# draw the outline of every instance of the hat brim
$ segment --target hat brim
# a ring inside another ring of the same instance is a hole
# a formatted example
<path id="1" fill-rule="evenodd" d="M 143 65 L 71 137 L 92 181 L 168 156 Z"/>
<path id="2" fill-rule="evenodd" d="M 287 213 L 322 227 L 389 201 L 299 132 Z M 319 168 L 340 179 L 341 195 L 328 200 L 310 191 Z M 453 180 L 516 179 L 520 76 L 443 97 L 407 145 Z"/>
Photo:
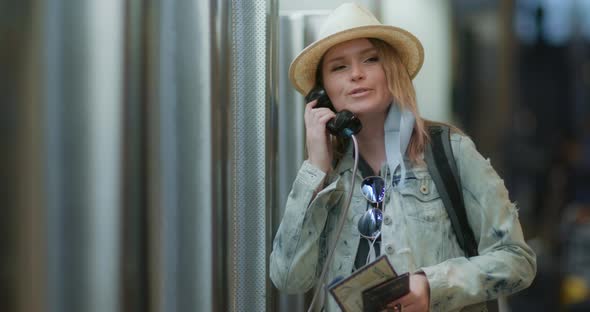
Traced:
<path id="1" fill-rule="evenodd" d="M 353 28 L 333 34 L 311 44 L 302 51 L 293 61 L 290 66 L 289 74 L 289 78 L 294 86 L 301 94 L 305 95 L 314 87 L 317 67 L 322 57 L 328 49 L 340 43 L 359 38 L 374 38 L 382 40 L 386 42 L 396 49 L 400 56 L 402 62 L 406 67 L 409 74 L 412 79 L 416 76 L 423 64 L 424 58 L 424 52 L 423 47 L 419 40 L 409 32 L 403 29 L 397 27 L 386 25 L 372 25 Z"/>

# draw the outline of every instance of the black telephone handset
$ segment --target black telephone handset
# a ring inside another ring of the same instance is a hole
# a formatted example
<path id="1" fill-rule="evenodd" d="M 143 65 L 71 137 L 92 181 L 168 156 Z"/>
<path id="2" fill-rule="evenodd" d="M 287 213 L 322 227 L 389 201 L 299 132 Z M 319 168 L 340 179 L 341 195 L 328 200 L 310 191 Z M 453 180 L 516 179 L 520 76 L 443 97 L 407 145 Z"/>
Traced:
<path id="1" fill-rule="evenodd" d="M 328 108 L 335 112 L 336 116 L 327 123 L 326 127 L 332 135 L 344 137 L 349 137 L 354 134 L 357 134 L 362 129 L 362 125 L 359 119 L 351 112 L 346 110 L 337 113 L 325 90 L 321 86 L 317 86 L 309 92 L 305 98 L 306 104 L 318 98 L 318 102 L 315 108 L 324 107 Z"/>

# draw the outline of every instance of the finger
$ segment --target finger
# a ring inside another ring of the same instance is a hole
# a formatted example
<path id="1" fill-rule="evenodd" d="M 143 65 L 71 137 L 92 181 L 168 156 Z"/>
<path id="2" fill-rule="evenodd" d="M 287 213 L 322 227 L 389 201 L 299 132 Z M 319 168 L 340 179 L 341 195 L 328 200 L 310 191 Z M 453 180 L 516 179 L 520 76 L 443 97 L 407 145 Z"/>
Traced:
<path id="1" fill-rule="evenodd" d="M 421 311 L 419 308 L 420 306 L 416 304 L 409 302 L 411 303 L 403 303 L 400 301 L 398 301 L 392 304 L 389 304 L 388 307 L 390 307 L 396 311 L 411 312 L 417 311 Z"/>
<path id="2" fill-rule="evenodd" d="M 392 309 L 395 308 L 398 303 L 395 301 L 393 302 L 391 302 L 386 305 L 386 306 L 388 309 Z"/>
<path id="3" fill-rule="evenodd" d="M 324 107 L 316 107 L 312 109 L 311 108 L 311 112 L 316 113 L 324 113 L 329 112 L 334 113 L 330 108 Z"/>
<path id="4" fill-rule="evenodd" d="M 400 312 L 419 312 L 426 311 L 423 309 L 418 309 L 420 308 L 416 305 L 410 305 L 408 306 L 402 306 Z"/>
<path id="5" fill-rule="evenodd" d="M 310 110 L 316 106 L 317 104 L 317 98 L 316 100 L 310 101 L 310 102 L 306 104 L 306 110 Z"/>
<path id="6" fill-rule="evenodd" d="M 318 117 L 318 121 L 322 123 L 326 123 L 330 120 L 335 117 L 335 114 L 331 111 L 329 111 L 319 116 Z"/>
<path id="7" fill-rule="evenodd" d="M 405 307 L 409 305 L 408 302 L 404 302 L 400 299 L 393 301 L 387 304 L 388 309 L 389 308 L 404 307 Z"/>
<path id="8" fill-rule="evenodd" d="M 318 119 L 327 114 L 333 117 L 335 114 L 333 111 L 328 108 L 323 108 L 325 107 L 319 108 L 307 108 L 306 106 L 305 116 L 310 118 L 317 119 Z"/>
<path id="9" fill-rule="evenodd" d="M 311 116 L 312 116 L 317 119 L 321 118 L 322 116 L 329 115 L 333 117 L 335 114 L 333 111 L 328 108 L 322 108 L 315 108 L 308 112 L 310 113 L 307 113 Z"/>
<path id="10" fill-rule="evenodd" d="M 334 111 L 333 113 L 330 109 L 324 108 L 319 108 L 311 110 L 308 114 L 309 118 L 310 118 L 317 121 L 328 118 L 329 119 L 335 116 Z"/>

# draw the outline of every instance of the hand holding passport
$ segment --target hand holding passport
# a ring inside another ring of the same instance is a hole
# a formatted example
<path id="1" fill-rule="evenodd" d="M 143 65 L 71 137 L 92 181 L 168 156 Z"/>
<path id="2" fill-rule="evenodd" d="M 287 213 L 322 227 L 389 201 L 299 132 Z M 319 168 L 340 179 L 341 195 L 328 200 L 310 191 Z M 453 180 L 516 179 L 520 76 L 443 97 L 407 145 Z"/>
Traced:
<path id="1" fill-rule="evenodd" d="M 329 291 L 343 311 L 380 311 L 384 309 L 387 304 L 403 296 L 409 292 L 409 272 L 398 276 L 385 255 L 382 255 L 373 262 L 368 264 L 355 272 L 348 277 L 330 286 Z"/>

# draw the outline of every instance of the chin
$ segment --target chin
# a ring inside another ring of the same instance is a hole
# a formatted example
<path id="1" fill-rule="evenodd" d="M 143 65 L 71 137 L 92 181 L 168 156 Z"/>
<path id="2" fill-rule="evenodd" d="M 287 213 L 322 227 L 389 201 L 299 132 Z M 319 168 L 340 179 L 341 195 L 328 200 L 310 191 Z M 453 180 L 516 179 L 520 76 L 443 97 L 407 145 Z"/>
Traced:
<path id="1" fill-rule="evenodd" d="M 373 102 L 367 102 L 357 103 L 354 107 L 353 109 L 348 109 L 352 112 L 358 114 L 366 113 L 367 114 L 383 113 L 387 111 L 389 104 L 385 105 L 379 104 L 381 103 L 376 103 L 372 101 Z"/>

